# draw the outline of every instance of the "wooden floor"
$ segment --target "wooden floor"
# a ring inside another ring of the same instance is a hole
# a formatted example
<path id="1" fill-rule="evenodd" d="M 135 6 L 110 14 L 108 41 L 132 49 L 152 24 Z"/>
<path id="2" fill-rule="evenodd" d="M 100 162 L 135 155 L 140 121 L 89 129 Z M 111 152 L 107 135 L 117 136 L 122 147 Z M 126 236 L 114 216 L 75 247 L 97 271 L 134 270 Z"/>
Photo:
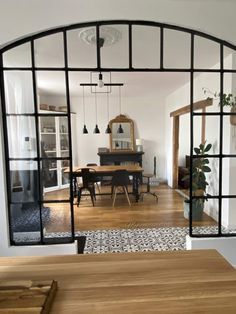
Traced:
<path id="1" fill-rule="evenodd" d="M 0 281 L 33 280 L 33 281 L 54 280 L 58 282 L 58 289 L 55 296 L 50 313 L 55 314 L 89 314 L 93 313 L 104 314 L 122 314 L 131 313 L 140 314 L 147 313 L 170 314 L 236 314 L 236 270 L 223 259 L 220 254 L 213 250 L 191 251 L 126 253 L 56 256 L 18 257 L 0 258 Z M 27 310 L 20 311 L 21 300 L 17 293 L 11 303 L 14 308 L 18 302 L 18 309 L 15 313 L 34 313 L 30 307 L 30 296 Z M 0 302 L 4 308 L 4 295 Z M 0 313 L 13 313 L 7 312 L 3 308 Z"/>
<path id="2" fill-rule="evenodd" d="M 124 195 L 118 195 L 116 202 L 115 207 L 112 207 L 112 201 L 110 196 L 108 195 L 97 196 L 96 205 L 93 207 L 89 196 L 83 196 L 79 207 L 75 204 L 74 208 L 75 226 L 75 230 L 91 230 L 106 229 L 141 228 L 166 227 L 186 227 L 190 224 L 183 216 L 183 197 L 174 190 L 163 184 L 160 185 L 152 188 L 152 191 L 158 195 L 158 204 L 152 195 L 145 196 L 143 201 L 135 202 L 134 196 L 130 195 L 132 206 L 129 206 L 127 200 Z M 59 226 L 47 224 L 47 231 L 67 231 L 70 222 L 69 207 L 65 210 L 65 205 L 57 204 L 51 207 L 51 209 L 57 215 L 62 215 L 62 222 Z M 50 192 L 45 195 L 45 199 L 63 199 L 63 193 L 68 195 L 68 190 L 60 190 L 62 191 Z M 210 225 L 215 225 L 217 224 L 213 219 L 206 215 L 205 214 L 202 221 L 195 224 L 199 226 Z M 110 192 L 110 187 L 102 187 L 102 192 Z M 143 190 L 145 190 L 146 186 L 143 186 Z"/>

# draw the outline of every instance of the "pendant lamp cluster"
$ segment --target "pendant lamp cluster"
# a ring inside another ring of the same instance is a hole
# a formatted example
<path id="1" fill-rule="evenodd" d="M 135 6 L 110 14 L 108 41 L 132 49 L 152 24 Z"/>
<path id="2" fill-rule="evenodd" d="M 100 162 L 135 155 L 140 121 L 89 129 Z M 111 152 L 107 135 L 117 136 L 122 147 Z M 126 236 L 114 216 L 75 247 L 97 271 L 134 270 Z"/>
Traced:
<path id="1" fill-rule="evenodd" d="M 112 133 L 111 129 L 109 125 L 109 87 L 114 86 L 118 86 L 119 88 L 119 110 L 121 115 L 121 86 L 125 85 L 122 83 L 104 83 L 103 80 L 101 84 L 102 76 L 101 72 L 100 71 L 99 76 L 98 84 L 94 83 L 81 83 L 80 85 L 83 89 L 82 95 L 83 99 L 83 124 L 84 124 L 82 133 L 85 134 L 89 134 L 88 130 L 86 126 L 85 107 L 85 87 L 87 86 L 94 87 L 95 89 L 94 95 L 95 107 L 95 127 L 93 133 L 96 134 L 100 134 L 100 131 L 98 126 L 97 115 L 97 92 L 97 86 L 100 87 L 104 87 L 104 85 L 107 89 L 106 93 L 107 113 L 107 118 L 108 122 L 107 127 L 105 131 L 106 135 Z M 117 133 L 124 133 L 124 131 L 121 124 L 120 123 Z"/>

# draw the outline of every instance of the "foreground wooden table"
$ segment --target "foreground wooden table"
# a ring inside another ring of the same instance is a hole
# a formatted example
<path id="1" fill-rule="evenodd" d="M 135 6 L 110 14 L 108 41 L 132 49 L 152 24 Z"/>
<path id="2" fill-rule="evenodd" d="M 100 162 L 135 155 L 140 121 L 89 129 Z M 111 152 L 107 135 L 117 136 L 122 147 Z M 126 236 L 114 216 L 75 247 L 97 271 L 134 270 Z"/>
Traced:
<path id="1" fill-rule="evenodd" d="M 205 250 L 203 251 L 189 251 L 169 252 L 112 254 L 35 257 L 0 258 L 0 280 L 16 280 L 20 279 L 45 280 L 55 279 L 58 283 L 58 289 L 52 307 L 51 313 L 57 314 L 90 313 L 122 313 L 172 313 L 183 314 L 187 313 L 222 314 L 236 313 L 236 272 L 223 258 L 220 254 L 213 250 Z"/>

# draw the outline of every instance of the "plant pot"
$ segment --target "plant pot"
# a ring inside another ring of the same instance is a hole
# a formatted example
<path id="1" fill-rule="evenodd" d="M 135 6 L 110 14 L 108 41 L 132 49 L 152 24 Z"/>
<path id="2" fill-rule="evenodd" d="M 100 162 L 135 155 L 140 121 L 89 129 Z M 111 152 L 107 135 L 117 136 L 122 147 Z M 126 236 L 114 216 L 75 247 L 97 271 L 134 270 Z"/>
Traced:
<path id="1" fill-rule="evenodd" d="M 193 200 L 192 213 L 192 220 L 194 221 L 198 221 L 202 220 L 203 213 L 204 207 L 204 202 L 201 200 L 195 199 Z M 189 200 L 184 200 L 184 218 L 188 219 L 189 221 L 189 217 L 190 207 Z"/>

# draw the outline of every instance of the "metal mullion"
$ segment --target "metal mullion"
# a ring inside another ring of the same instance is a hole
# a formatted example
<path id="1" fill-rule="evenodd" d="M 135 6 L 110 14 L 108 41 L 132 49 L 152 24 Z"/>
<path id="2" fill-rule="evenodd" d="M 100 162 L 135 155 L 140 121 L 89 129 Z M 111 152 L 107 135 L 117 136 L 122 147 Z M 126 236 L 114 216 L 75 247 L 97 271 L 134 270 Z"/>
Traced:
<path id="1" fill-rule="evenodd" d="M 14 113 L 6 113 L 6 116 L 9 117 L 14 116 L 12 117 L 17 116 L 26 116 L 29 117 L 27 116 L 35 117 L 35 114 L 33 113 L 16 113 L 18 114 Z"/>
<path id="2" fill-rule="evenodd" d="M 129 26 L 128 32 L 130 33 L 128 33 L 129 47 L 129 68 L 131 71 L 133 67 L 132 64 L 132 23 L 129 23 L 128 27 Z"/>
<path id="3" fill-rule="evenodd" d="M 194 135 L 193 126 L 194 128 L 193 119 L 193 115 L 194 87 L 194 34 L 191 34 L 191 47 L 190 54 L 191 52 L 190 59 L 190 65 L 191 69 L 190 76 L 190 177 L 189 196 L 190 201 L 189 224 L 189 235 L 192 236 L 193 229 L 192 228 L 192 201 L 192 194 L 193 190 L 192 188 L 192 184 L 193 158 L 193 149 Z"/>
<path id="4" fill-rule="evenodd" d="M 163 27 L 160 27 L 160 69 L 163 70 L 164 68 L 164 32 Z"/>
<path id="5" fill-rule="evenodd" d="M 63 32 L 64 48 L 64 53 L 65 69 L 65 73 L 66 93 L 67 104 L 68 122 L 68 129 L 69 149 L 69 153 L 70 161 L 69 165 L 70 173 L 69 172 L 70 180 L 70 201 L 71 221 L 71 237 L 74 242 L 75 238 L 74 232 L 75 234 L 74 225 L 74 209 L 73 202 L 74 198 L 73 187 L 73 180 L 72 175 L 71 175 L 73 171 L 72 158 L 73 154 L 72 149 L 72 141 L 71 120 L 71 110 L 70 106 L 69 81 L 68 63 L 67 44 L 67 35 L 66 31 Z"/>
<path id="6" fill-rule="evenodd" d="M 221 112 L 223 113 L 217 112 L 194 112 L 193 115 L 196 116 L 219 116 L 221 114 L 223 116 L 227 116 L 236 115 L 236 112 Z"/>
<path id="7" fill-rule="evenodd" d="M 0 54 L 0 89 L 1 95 L 2 115 L 2 125 L 3 129 L 4 145 L 5 165 L 6 177 L 7 197 L 7 207 L 8 215 L 9 229 L 10 241 L 11 245 L 13 242 L 12 221 L 11 213 L 10 209 L 11 195 L 11 189 L 10 172 L 9 161 L 8 163 L 9 157 L 9 150 L 8 141 L 7 126 L 6 113 L 5 92 L 4 75 L 2 70 L 3 66 L 3 56 L 4 55 Z"/>
<path id="8" fill-rule="evenodd" d="M 31 44 L 31 48 L 32 68 L 33 90 L 34 102 L 35 119 L 36 139 L 36 147 L 37 157 L 38 177 L 37 175 L 38 181 L 38 200 L 40 215 L 40 235 L 41 243 L 43 243 L 43 227 L 42 214 L 41 193 L 42 189 L 41 178 L 41 173 L 40 168 L 41 170 L 40 157 L 40 146 L 39 125 L 38 113 L 37 94 L 36 78 L 35 67 L 35 63 L 34 46 L 34 42 L 32 39 Z"/>
<path id="9" fill-rule="evenodd" d="M 99 24 L 97 24 L 96 27 L 96 40 L 97 56 L 97 69 L 100 70 L 101 68 L 101 60 L 100 47 L 99 38 L 100 40 L 99 30 L 100 32 L 99 28 Z"/>
<path id="10" fill-rule="evenodd" d="M 38 115 L 37 113 L 38 117 L 66 117 L 68 116 L 67 113 L 38 113 Z"/>
<path id="11" fill-rule="evenodd" d="M 224 75 L 223 71 L 224 63 L 224 51 L 222 43 L 220 46 L 220 67 L 221 71 L 220 76 L 220 118 L 219 145 L 219 155 L 220 153 L 219 162 L 219 197 L 218 220 L 218 228 L 219 236 L 221 236 L 222 232 L 221 226 L 222 218 L 222 166 L 223 140 L 223 105 L 222 107 L 223 102 L 224 82 Z"/>

